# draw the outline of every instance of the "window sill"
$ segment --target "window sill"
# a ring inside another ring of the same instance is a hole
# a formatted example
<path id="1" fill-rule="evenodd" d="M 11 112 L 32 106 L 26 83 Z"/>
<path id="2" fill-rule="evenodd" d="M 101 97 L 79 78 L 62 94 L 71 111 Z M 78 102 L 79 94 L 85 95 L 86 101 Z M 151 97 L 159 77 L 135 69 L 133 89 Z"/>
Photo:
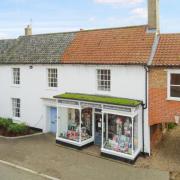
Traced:
<path id="1" fill-rule="evenodd" d="M 58 87 L 49 87 L 45 89 L 48 91 L 57 91 L 58 89 Z"/>
<path id="2" fill-rule="evenodd" d="M 17 123 L 21 121 L 20 117 L 12 117 L 12 120 Z"/>
<path id="3" fill-rule="evenodd" d="M 170 97 L 169 97 L 165 100 L 170 101 L 180 101 L 180 98 Z"/>
<path id="4" fill-rule="evenodd" d="M 16 88 L 20 88 L 22 86 L 13 84 L 12 86 L 11 84 L 11 87 Z"/>
<path id="5" fill-rule="evenodd" d="M 100 93 L 105 94 L 103 93 L 107 94 L 111 93 L 111 90 L 99 90 L 98 88 L 97 92 Z"/>

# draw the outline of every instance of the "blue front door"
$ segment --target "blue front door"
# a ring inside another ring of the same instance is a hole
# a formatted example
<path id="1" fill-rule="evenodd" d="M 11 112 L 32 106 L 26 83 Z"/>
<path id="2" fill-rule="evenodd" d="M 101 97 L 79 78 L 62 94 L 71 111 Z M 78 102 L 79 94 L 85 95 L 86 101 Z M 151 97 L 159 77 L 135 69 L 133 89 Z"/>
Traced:
<path id="1" fill-rule="evenodd" d="M 57 127 L 57 108 L 51 107 L 50 110 L 50 130 L 52 133 L 56 133 Z"/>

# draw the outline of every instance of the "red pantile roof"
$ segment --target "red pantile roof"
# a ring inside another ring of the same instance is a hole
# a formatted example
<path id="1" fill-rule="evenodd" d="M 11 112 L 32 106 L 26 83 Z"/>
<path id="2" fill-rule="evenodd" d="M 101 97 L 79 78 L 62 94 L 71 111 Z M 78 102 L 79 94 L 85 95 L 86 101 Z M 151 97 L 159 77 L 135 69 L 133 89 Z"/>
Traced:
<path id="1" fill-rule="evenodd" d="M 135 26 L 133 27 L 116 28 L 108 29 L 90 30 L 77 32 L 73 40 L 65 51 L 61 59 L 61 63 L 68 64 L 146 64 L 150 56 L 153 43 L 154 39 L 154 34 L 146 32 L 147 26 Z"/>
<path id="2" fill-rule="evenodd" d="M 152 65 L 157 66 L 180 66 L 180 34 L 161 34 L 156 54 L 155 55 Z"/>

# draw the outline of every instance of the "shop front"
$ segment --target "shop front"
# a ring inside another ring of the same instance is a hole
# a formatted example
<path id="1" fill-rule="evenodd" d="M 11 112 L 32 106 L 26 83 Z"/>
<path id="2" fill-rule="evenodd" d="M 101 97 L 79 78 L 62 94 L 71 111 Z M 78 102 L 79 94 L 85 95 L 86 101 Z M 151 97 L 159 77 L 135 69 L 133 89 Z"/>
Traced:
<path id="1" fill-rule="evenodd" d="M 81 148 L 88 145 L 93 144 L 99 145 L 101 153 L 114 156 L 131 160 L 134 160 L 141 150 L 142 146 L 142 108 L 141 101 L 133 100 L 111 97 L 90 95 L 78 94 L 67 93 L 60 95 L 54 97 L 58 99 L 57 100 L 58 117 L 56 138 L 57 142 Z"/>

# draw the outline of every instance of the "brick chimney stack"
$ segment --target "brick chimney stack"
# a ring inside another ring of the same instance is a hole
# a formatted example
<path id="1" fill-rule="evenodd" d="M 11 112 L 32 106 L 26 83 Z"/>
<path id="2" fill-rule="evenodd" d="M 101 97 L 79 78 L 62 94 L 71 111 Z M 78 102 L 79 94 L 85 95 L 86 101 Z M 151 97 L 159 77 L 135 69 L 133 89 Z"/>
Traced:
<path id="1" fill-rule="evenodd" d="M 32 35 L 32 29 L 31 25 L 28 25 L 25 29 L 25 36 L 29 36 Z"/>
<path id="2" fill-rule="evenodd" d="M 149 31 L 156 31 L 158 34 L 160 30 L 159 19 L 159 0 L 148 0 L 148 27 Z"/>

